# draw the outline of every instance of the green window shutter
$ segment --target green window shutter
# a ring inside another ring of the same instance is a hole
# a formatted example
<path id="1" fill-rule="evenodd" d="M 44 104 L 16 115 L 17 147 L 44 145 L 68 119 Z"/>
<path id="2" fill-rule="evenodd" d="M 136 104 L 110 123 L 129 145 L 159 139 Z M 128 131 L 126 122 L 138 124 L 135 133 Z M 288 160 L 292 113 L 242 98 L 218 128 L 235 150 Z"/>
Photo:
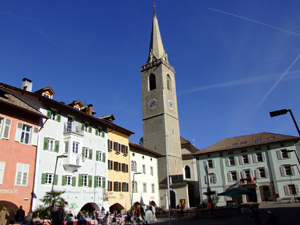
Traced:
<path id="1" fill-rule="evenodd" d="M 101 151 L 96 151 L 96 161 L 99 161 L 99 152 Z"/>
<path id="2" fill-rule="evenodd" d="M 95 135 L 99 135 L 99 129 L 97 127 L 95 130 Z"/>
<path id="3" fill-rule="evenodd" d="M 49 108 L 47 111 L 47 117 L 49 117 L 50 119 L 51 114 L 51 110 Z"/>
<path id="4" fill-rule="evenodd" d="M 72 186 L 76 186 L 76 177 L 72 177 Z"/>
<path id="5" fill-rule="evenodd" d="M 83 122 L 82 125 L 81 130 L 84 130 L 85 124 Z"/>
<path id="6" fill-rule="evenodd" d="M 43 173 L 42 174 L 41 184 L 45 184 L 46 182 L 46 175 L 47 174 Z"/>
<path id="7" fill-rule="evenodd" d="M 93 150 L 91 149 L 89 149 L 89 159 L 92 160 L 92 154 Z"/>
<path id="8" fill-rule="evenodd" d="M 104 153 L 102 153 L 102 162 L 105 162 L 106 158 L 106 154 Z"/>
<path id="9" fill-rule="evenodd" d="M 57 139 L 55 142 L 55 150 L 54 151 L 58 153 L 59 151 L 59 141 Z"/>
<path id="10" fill-rule="evenodd" d="M 84 155 L 84 149 L 86 148 L 82 147 L 82 155 Z"/>
<path id="11" fill-rule="evenodd" d="M 62 186 L 65 186 L 66 184 L 66 176 L 62 176 Z"/>
<path id="12" fill-rule="evenodd" d="M 57 121 L 60 122 L 61 120 L 61 112 L 58 112 L 57 115 Z"/>
<path id="13" fill-rule="evenodd" d="M 88 128 L 88 132 L 91 133 L 92 133 L 92 126 L 89 126 Z"/>
<path id="14" fill-rule="evenodd" d="M 58 183 L 58 175 L 55 175 L 54 180 L 54 185 L 57 185 Z"/>
<path id="15" fill-rule="evenodd" d="M 102 188 L 105 188 L 105 177 L 102 177 Z"/>
<path id="16" fill-rule="evenodd" d="M 97 176 L 94 176 L 94 188 L 97 188 Z"/>
<path id="17" fill-rule="evenodd" d="M 102 131 L 101 135 L 104 139 L 105 135 L 105 131 Z"/>
<path id="18" fill-rule="evenodd" d="M 89 175 L 88 178 L 88 186 L 91 187 L 92 187 L 92 175 Z"/>
<path id="19" fill-rule="evenodd" d="M 82 179 L 83 175 L 81 174 L 79 174 L 78 185 L 78 187 L 82 187 Z"/>
<path id="20" fill-rule="evenodd" d="M 44 140 L 44 144 L 43 148 L 44 150 L 48 150 L 48 138 L 45 137 Z"/>

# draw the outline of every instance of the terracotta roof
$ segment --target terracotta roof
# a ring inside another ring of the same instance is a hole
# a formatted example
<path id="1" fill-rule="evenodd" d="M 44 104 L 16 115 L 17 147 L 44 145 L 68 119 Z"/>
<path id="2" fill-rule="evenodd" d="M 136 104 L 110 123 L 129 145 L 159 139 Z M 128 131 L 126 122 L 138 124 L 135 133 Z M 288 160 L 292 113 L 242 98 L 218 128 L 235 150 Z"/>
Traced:
<path id="1" fill-rule="evenodd" d="M 157 156 L 160 157 L 165 156 L 161 154 L 146 148 L 140 145 L 134 144 L 136 143 L 129 142 L 129 145 L 131 145 L 135 147 L 140 149 L 140 150 L 148 152 Z"/>
<path id="2" fill-rule="evenodd" d="M 191 142 L 186 139 L 185 139 L 181 137 L 180 138 L 181 145 L 186 144 L 191 144 Z"/>
<path id="3" fill-rule="evenodd" d="M 55 93 L 51 87 L 46 87 L 41 89 L 40 89 L 34 92 L 34 93 L 41 94 L 46 91 L 47 91 L 52 95 L 56 94 Z"/>
<path id="4" fill-rule="evenodd" d="M 278 142 L 289 141 L 296 141 L 300 140 L 300 137 L 287 135 L 276 134 L 274 133 L 263 132 L 259 133 L 241 136 L 231 138 L 227 138 L 212 145 L 206 148 L 205 148 L 198 153 L 195 153 L 195 155 L 203 154 L 207 153 L 214 152 L 244 148 L 263 145 L 265 144 L 269 144 Z"/>

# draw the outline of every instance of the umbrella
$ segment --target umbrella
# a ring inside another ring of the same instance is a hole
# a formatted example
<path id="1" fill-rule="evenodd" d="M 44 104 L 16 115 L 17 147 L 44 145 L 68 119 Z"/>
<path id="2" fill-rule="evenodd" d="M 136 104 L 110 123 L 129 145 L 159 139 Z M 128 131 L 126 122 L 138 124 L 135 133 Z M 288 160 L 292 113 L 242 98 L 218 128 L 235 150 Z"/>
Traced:
<path id="1" fill-rule="evenodd" d="M 226 191 L 219 194 L 217 195 L 220 196 L 234 195 L 245 194 L 255 194 L 255 192 L 250 191 L 243 189 L 231 189 L 233 190 Z"/>

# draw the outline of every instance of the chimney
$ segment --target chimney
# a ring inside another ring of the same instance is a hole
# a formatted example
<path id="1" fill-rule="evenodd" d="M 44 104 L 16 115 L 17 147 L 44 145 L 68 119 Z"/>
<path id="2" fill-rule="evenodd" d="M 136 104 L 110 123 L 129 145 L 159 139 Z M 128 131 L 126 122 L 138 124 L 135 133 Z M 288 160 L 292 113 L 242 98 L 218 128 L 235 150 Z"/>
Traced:
<path id="1" fill-rule="evenodd" d="M 26 79 L 28 78 L 23 78 L 22 89 L 23 90 L 27 91 L 32 92 L 32 80 Z"/>
<path id="2" fill-rule="evenodd" d="M 92 116 L 93 115 L 92 111 L 93 112 L 92 108 L 94 106 L 91 104 L 90 103 L 87 107 L 86 112 L 87 114 Z"/>

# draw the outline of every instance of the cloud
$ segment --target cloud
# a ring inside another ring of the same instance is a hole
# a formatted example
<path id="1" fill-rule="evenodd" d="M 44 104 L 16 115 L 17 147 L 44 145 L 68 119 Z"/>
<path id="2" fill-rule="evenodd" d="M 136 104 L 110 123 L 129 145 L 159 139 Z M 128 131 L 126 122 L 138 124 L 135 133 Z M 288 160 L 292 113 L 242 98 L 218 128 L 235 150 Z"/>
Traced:
<path id="1" fill-rule="evenodd" d="M 273 86 L 269 94 L 265 96 L 264 100 L 268 96 L 282 79 L 287 80 L 300 79 L 300 71 L 295 71 L 289 72 L 290 68 L 296 63 L 300 56 L 300 54 L 296 59 L 286 71 L 282 74 L 274 74 L 257 77 L 253 77 L 229 82 L 211 85 L 196 88 L 180 92 L 179 94 L 188 94 L 201 91 L 218 88 L 223 88 L 235 86 L 239 86 L 253 84 L 265 82 L 271 82 L 276 80 L 276 86 Z M 288 74 L 290 76 L 286 77 L 284 77 Z"/>
<path id="2" fill-rule="evenodd" d="M 288 33 L 293 34 L 299 36 L 300 36 L 300 34 L 290 31 L 274 26 L 267 24 L 257 21 L 244 17 L 230 13 L 223 11 L 211 8 L 207 8 L 210 10 L 218 12 L 229 15 L 242 19 L 252 22 L 265 26 L 272 28 Z"/>

